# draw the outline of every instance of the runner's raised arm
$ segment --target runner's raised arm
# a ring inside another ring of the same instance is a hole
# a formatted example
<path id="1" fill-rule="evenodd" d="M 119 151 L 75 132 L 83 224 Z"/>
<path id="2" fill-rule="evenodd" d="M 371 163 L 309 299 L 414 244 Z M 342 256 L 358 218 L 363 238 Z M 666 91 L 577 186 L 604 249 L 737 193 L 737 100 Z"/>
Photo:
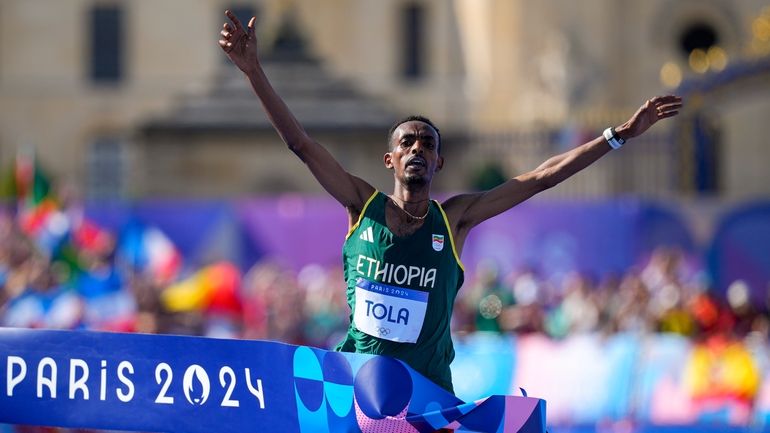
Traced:
<path id="1" fill-rule="evenodd" d="M 219 44 L 230 59 L 247 77 L 252 87 L 262 104 L 273 126 L 286 144 L 308 167 L 313 175 L 323 187 L 328 192 L 348 210 L 351 225 L 356 221 L 363 205 L 375 190 L 371 185 L 346 171 L 324 147 L 310 137 L 271 85 L 260 64 L 257 51 L 257 42 L 254 29 L 255 17 L 251 18 L 246 29 L 230 10 L 224 12 L 233 24 L 224 23 Z"/>
<path id="2" fill-rule="evenodd" d="M 613 149 L 607 138 L 603 135 L 564 153 L 552 157 L 533 170 L 518 176 L 489 191 L 459 195 L 449 199 L 443 204 L 451 223 L 458 249 L 462 250 L 463 243 L 470 229 L 484 221 L 508 210 L 538 193 L 553 187 L 589 166 Z M 612 130 L 620 140 L 624 142 L 642 134 L 658 121 L 677 115 L 682 105 L 681 97 L 673 95 L 654 97 L 646 101 L 628 121 Z"/>

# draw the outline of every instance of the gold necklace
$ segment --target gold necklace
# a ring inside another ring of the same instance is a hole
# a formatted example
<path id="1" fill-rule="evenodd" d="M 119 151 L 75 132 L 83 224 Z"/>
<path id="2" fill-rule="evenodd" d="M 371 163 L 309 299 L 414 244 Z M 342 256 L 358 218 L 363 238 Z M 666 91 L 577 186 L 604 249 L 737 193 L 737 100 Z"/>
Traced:
<path id="1" fill-rule="evenodd" d="M 401 210 L 413 219 L 418 220 L 423 220 L 428 216 L 430 209 L 430 203 L 428 203 L 428 207 L 424 215 L 420 217 L 414 215 L 409 212 L 404 208 L 401 207 L 396 204 L 396 207 Z M 405 203 L 407 202 L 403 201 L 401 202 Z M 395 205 L 395 201 L 394 199 L 394 203 Z"/>

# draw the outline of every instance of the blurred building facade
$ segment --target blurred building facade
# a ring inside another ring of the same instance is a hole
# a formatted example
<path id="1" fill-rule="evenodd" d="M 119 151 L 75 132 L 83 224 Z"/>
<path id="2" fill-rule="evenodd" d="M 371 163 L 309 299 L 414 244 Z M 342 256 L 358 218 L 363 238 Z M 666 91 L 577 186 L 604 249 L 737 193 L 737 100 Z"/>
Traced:
<path id="1" fill-rule="evenodd" d="M 283 191 L 320 192 L 320 188 L 274 134 L 242 77 L 227 62 L 216 43 L 226 7 L 244 16 L 258 15 L 258 34 L 268 73 L 299 118 L 352 171 L 387 189 L 392 181 L 381 163 L 388 125 L 399 117 L 418 112 L 430 117 L 441 126 L 450 173 L 437 177 L 438 190 L 466 189 L 493 170 L 508 177 L 532 168 L 550 155 L 567 149 L 626 119 L 646 96 L 681 90 L 689 100 L 681 118 L 610 157 L 555 191 L 554 196 L 598 196 L 630 192 L 660 196 L 704 195 L 735 199 L 770 195 L 770 173 L 763 167 L 769 153 L 763 143 L 763 124 L 770 116 L 770 9 L 763 0 L 542 1 L 506 0 L 156 0 L 4 0 L 0 7 L 0 163 L 6 167 L 20 149 L 32 149 L 57 179 L 76 186 L 92 198 L 235 196 Z"/>

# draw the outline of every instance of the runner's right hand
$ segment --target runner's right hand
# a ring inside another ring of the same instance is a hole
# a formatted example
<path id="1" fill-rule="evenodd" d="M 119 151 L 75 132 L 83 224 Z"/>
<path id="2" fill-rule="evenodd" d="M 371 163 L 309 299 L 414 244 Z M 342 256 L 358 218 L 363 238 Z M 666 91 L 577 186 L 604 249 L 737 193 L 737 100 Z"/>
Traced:
<path id="1" fill-rule="evenodd" d="M 249 22 L 247 28 L 244 28 L 238 18 L 228 9 L 225 13 L 232 23 L 225 23 L 221 32 L 220 46 L 234 64 L 243 72 L 247 72 L 257 66 L 257 42 L 254 29 L 256 18 L 252 17 Z"/>

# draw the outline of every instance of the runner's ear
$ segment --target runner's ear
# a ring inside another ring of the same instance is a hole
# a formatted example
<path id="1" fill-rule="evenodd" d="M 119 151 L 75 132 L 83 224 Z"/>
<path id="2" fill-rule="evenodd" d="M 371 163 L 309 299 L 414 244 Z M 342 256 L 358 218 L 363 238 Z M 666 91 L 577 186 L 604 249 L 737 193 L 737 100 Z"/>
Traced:
<path id="1" fill-rule="evenodd" d="M 385 153 L 383 157 L 383 160 L 385 167 L 389 169 L 393 169 L 392 158 L 392 153 L 390 152 L 386 153 Z"/>

